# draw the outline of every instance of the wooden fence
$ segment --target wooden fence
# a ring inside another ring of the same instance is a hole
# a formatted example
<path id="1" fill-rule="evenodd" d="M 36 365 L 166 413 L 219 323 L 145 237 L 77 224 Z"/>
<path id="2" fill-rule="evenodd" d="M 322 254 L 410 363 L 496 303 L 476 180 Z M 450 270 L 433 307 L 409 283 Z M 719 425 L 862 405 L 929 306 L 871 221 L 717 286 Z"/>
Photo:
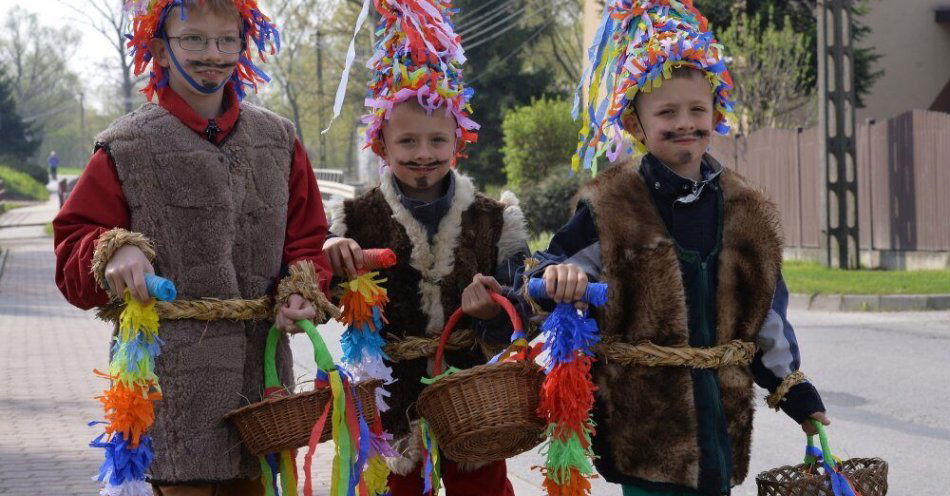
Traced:
<path id="1" fill-rule="evenodd" d="M 883 122 L 869 122 L 858 125 L 856 131 L 856 151 L 858 182 L 858 215 L 861 250 L 950 252 L 950 114 L 920 110 L 913 110 Z M 821 195 L 824 189 L 824 178 L 820 172 L 818 160 L 818 129 L 812 128 L 804 130 L 762 129 L 747 136 L 714 137 L 712 154 L 724 165 L 733 168 L 765 189 L 780 208 L 787 247 L 818 248 L 821 235 Z"/>

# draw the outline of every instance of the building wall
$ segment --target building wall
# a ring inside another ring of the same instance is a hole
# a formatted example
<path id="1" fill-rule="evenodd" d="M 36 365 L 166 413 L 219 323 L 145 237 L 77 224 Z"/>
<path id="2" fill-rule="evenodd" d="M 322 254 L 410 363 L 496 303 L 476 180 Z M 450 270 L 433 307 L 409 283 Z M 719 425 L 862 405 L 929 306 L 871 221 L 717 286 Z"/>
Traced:
<path id="1" fill-rule="evenodd" d="M 862 17 L 863 22 L 873 30 L 863 44 L 867 46 L 873 46 L 881 56 L 875 67 L 884 69 L 885 73 L 875 84 L 865 100 L 866 108 L 858 110 L 856 114 L 859 123 L 868 118 L 879 120 L 886 119 L 912 109 L 928 109 L 950 79 L 950 25 L 937 23 L 934 18 L 937 7 L 950 5 L 947 0 L 871 0 L 869 13 Z"/>

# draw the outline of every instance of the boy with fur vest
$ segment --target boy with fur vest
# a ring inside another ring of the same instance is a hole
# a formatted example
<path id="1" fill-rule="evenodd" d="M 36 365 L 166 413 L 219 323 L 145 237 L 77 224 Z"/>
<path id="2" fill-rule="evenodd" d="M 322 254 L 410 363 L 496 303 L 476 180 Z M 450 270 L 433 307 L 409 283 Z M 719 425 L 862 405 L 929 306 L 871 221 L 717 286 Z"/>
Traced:
<path id="1" fill-rule="evenodd" d="M 175 282 L 180 300 L 211 299 L 256 300 L 279 294 L 272 314 L 283 331 L 295 331 L 297 319 L 322 319 L 330 273 L 321 249 L 328 228 L 319 191 L 307 156 L 290 121 L 242 100 L 245 88 L 263 82 L 265 76 L 251 61 L 251 44 L 262 48 L 276 39 L 276 29 L 251 0 L 139 0 L 126 3 L 134 22 L 130 45 L 134 47 L 137 74 L 149 67 L 151 76 L 144 91 L 149 101 L 157 93 L 158 103 L 148 103 L 118 120 L 96 137 L 96 150 L 77 185 L 53 223 L 58 287 L 70 303 L 84 309 L 108 305 L 111 296 L 120 299 L 127 289 L 138 301 L 150 300 L 143 277 L 154 272 Z M 156 403 L 156 421 L 150 430 L 155 456 L 148 474 L 157 496 L 264 495 L 259 460 L 244 448 L 236 428 L 221 419 L 227 412 L 261 399 L 264 389 L 263 364 L 265 340 L 271 323 L 267 320 L 162 320 L 161 327 L 162 350 L 154 362 L 164 397 Z M 288 339 L 282 336 L 278 345 L 278 363 L 283 384 L 294 384 Z M 107 486 L 102 495 L 122 490 Z"/>
<path id="2" fill-rule="evenodd" d="M 375 78 L 370 82 L 366 141 L 385 163 L 378 186 L 356 198 L 331 207 L 331 236 L 323 245 L 335 275 L 352 278 L 364 265 L 362 249 L 391 248 L 397 256 L 397 266 L 380 271 L 391 298 L 385 310 L 387 321 L 381 335 L 389 342 L 409 337 L 438 339 L 449 316 L 460 306 L 469 317 L 463 320 L 454 333 L 470 336 L 465 344 L 445 354 L 450 365 L 463 369 L 487 362 L 486 349 L 509 342 L 511 328 L 506 315 L 488 294 L 502 291 L 501 284 L 509 284 L 528 251 L 523 215 L 514 196 L 507 192 L 500 203 L 477 192 L 472 180 L 454 169 L 464 145 L 475 141 L 477 125 L 469 117 L 470 90 L 461 85 L 462 49 L 450 23 L 447 1 L 408 2 L 393 0 L 377 3 L 383 32 L 374 59 Z M 414 405 L 424 386 L 419 380 L 432 376 L 431 358 L 390 356 L 395 382 L 387 385 L 389 409 L 382 414 L 383 425 L 395 438 L 393 445 L 400 456 L 387 459 L 390 470 L 389 487 L 393 496 L 422 496 L 422 449 L 418 415 Z M 513 496 L 504 460 L 477 467 L 461 466 L 450 460 L 442 460 L 442 478 L 447 496 Z"/>
<path id="3" fill-rule="evenodd" d="M 575 162 L 589 166 L 605 148 L 612 160 L 629 135 L 644 156 L 640 162 L 613 165 L 583 187 L 574 217 L 553 237 L 547 252 L 537 254 L 541 262 L 529 275 L 543 275 L 550 297 L 559 302 L 579 301 L 590 279 L 609 283 L 609 303 L 596 315 L 604 341 L 637 345 L 649 342 L 662 347 L 711 349 L 723 355 L 746 354 L 717 366 L 635 366 L 601 358 L 591 372 L 597 389 L 593 416 L 597 431 L 592 441 L 596 467 L 605 480 L 623 485 L 624 496 L 723 495 L 746 478 L 749 463 L 753 412 L 753 381 L 770 391 L 770 406 L 781 408 L 809 434 L 815 431 L 811 418 L 829 425 L 818 391 L 799 373 L 800 355 L 793 330 L 786 318 L 788 292 L 781 277 L 782 241 L 777 209 L 764 195 L 736 173 L 721 166 L 708 152 L 711 131 L 728 132 L 730 79 L 722 61 L 721 49 L 706 28 L 706 21 L 690 1 L 609 1 L 593 65 L 614 76 L 613 91 L 602 105 L 598 98 L 600 74 L 591 74 L 590 109 Z M 607 109 L 602 121 L 596 121 L 598 108 Z"/>

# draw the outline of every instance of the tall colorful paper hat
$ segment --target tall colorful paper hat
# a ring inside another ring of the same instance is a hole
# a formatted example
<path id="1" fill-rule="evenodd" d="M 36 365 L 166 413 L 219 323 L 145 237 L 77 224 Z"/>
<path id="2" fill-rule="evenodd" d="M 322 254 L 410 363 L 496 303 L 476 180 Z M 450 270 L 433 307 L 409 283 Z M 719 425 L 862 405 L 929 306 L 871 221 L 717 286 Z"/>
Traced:
<path id="1" fill-rule="evenodd" d="M 728 134 L 734 104 L 729 95 L 733 84 L 725 65 L 723 49 L 710 32 L 707 19 L 694 7 L 692 0 L 607 0 L 603 17 L 588 53 L 590 62 L 578 86 L 574 103 L 574 118 L 578 118 L 581 94 L 586 83 L 588 101 L 577 150 L 572 162 L 572 168 L 577 171 L 581 166 L 596 171 L 596 159 L 604 154 L 612 161 L 623 152 L 646 152 L 645 145 L 623 131 L 621 117 L 632 109 L 632 103 L 639 92 L 648 93 L 672 77 L 672 71 L 679 67 L 690 67 L 701 70 L 710 82 L 714 100 L 716 131 L 721 134 Z"/>
<path id="2" fill-rule="evenodd" d="M 440 111 L 453 116 L 457 122 L 456 135 L 458 142 L 457 156 L 461 156 L 464 145 L 476 142 L 479 125 L 470 118 L 471 110 L 470 103 L 474 91 L 463 84 L 462 67 L 466 60 L 460 39 L 450 19 L 458 10 L 451 8 L 451 0 L 374 0 L 374 4 L 381 18 L 376 30 L 375 53 L 366 65 L 373 72 L 365 101 L 369 113 L 363 116 L 366 143 L 378 156 L 383 156 L 382 127 L 396 104 L 412 99 L 429 113 Z M 338 94 L 333 115 L 338 116 L 353 56 L 352 41 Z M 365 0 L 364 9 L 356 28 L 358 32 L 369 0 Z"/>
<path id="3" fill-rule="evenodd" d="M 218 87 L 211 89 L 199 85 L 181 70 L 179 63 L 169 48 L 173 63 L 187 80 L 196 90 L 207 93 L 213 93 L 226 83 L 232 83 L 238 95 L 242 100 L 246 93 L 245 87 L 253 88 L 256 93 L 258 83 L 270 82 L 269 76 L 256 66 L 251 59 L 251 40 L 256 48 L 260 61 L 266 61 L 266 53 L 275 54 L 280 48 L 279 32 L 269 18 L 260 11 L 255 0 L 231 0 L 241 19 L 241 36 L 244 41 L 244 47 L 240 54 L 237 66 L 230 79 Z M 151 64 L 151 70 L 148 83 L 142 91 L 150 102 L 156 90 L 168 85 L 168 73 L 165 68 L 152 63 L 153 57 L 149 43 L 156 37 L 165 38 L 164 28 L 167 18 L 173 8 L 178 6 L 182 20 L 187 16 L 186 7 L 202 4 L 205 0 L 126 0 L 125 8 L 132 16 L 132 33 L 127 35 L 128 41 L 127 46 L 131 51 L 134 61 L 134 74 L 139 75 Z"/>

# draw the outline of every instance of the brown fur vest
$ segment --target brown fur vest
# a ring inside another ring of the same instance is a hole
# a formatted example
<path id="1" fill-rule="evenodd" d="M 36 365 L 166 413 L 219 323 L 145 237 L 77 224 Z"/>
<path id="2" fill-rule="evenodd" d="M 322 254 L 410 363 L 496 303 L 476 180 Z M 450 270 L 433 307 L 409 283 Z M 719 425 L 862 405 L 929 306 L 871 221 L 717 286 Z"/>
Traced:
<path id="1" fill-rule="evenodd" d="M 506 260 L 524 248 L 527 242 L 523 216 L 512 194 L 504 204 L 477 193 L 470 179 L 454 171 L 456 188 L 450 209 L 440 222 L 438 231 L 430 244 L 424 226 L 400 203 L 391 172 L 387 169 L 381 177 L 381 185 L 356 198 L 332 206 L 330 231 L 337 235 L 353 239 L 363 248 L 390 248 L 397 254 L 398 265 L 380 272 L 391 297 L 385 311 L 388 322 L 383 331 L 387 340 L 410 336 L 439 336 L 450 314 L 461 306 L 461 294 L 476 273 L 493 275 L 500 260 Z M 392 363 L 396 382 L 386 387 L 392 395 L 387 401 L 391 409 L 383 414 L 384 427 L 397 438 L 405 438 L 410 431 L 411 423 L 418 418 L 414 404 L 424 385 L 419 380 L 427 374 L 427 359 L 416 359 Z M 446 353 L 447 361 L 460 369 L 486 362 L 479 347 Z M 403 473 L 415 464 L 418 453 L 406 453 L 409 460 L 393 468 Z M 468 319 L 463 319 L 456 330 L 470 326 Z"/>
<path id="2" fill-rule="evenodd" d="M 689 334 L 686 300 L 676 248 L 652 200 L 643 178 L 631 164 L 622 164 L 605 171 L 584 188 L 581 195 L 590 201 L 601 244 L 604 281 L 610 284 L 610 300 L 599 318 L 602 333 L 633 345 L 647 340 L 662 346 L 688 346 Z M 606 444 L 611 452 L 602 454 L 613 461 L 611 470 L 624 477 L 697 488 L 700 456 L 692 379 L 688 368 L 629 366 L 600 362 L 593 373 L 604 418 L 597 419 L 610 434 Z M 735 339 L 753 342 L 767 314 L 781 267 L 782 242 L 776 207 L 735 172 L 724 170 L 720 179 L 724 200 L 722 247 L 719 256 L 716 333 L 718 345 Z M 739 484 L 748 472 L 753 411 L 752 375 L 748 367 L 733 366 L 719 369 L 721 397 L 732 449 L 732 484 Z"/>
<path id="3" fill-rule="evenodd" d="M 265 295 L 280 273 L 287 215 L 288 185 L 295 135 L 292 124 L 269 111 L 244 103 L 236 126 L 220 147 L 206 140 L 158 105 L 147 104 L 118 120 L 97 138 L 112 155 L 131 214 L 131 229 L 149 237 L 156 245 L 155 272 L 175 282 L 179 299 L 218 298 L 257 298 Z M 161 321 L 159 334 L 165 343 L 155 365 L 165 397 L 157 403 L 155 423 L 151 431 L 156 456 L 150 470 L 154 481 L 164 483 L 211 481 L 258 477 L 260 463 L 243 448 L 236 430 L 220 419 L 226 412 L 261 399 L 263 384 L 263 351 L 268 322 L 200 321 Z M 285 384 L 292 384 L 292 362 L 285 337 L 279 345 L 278 361 Z"/>

